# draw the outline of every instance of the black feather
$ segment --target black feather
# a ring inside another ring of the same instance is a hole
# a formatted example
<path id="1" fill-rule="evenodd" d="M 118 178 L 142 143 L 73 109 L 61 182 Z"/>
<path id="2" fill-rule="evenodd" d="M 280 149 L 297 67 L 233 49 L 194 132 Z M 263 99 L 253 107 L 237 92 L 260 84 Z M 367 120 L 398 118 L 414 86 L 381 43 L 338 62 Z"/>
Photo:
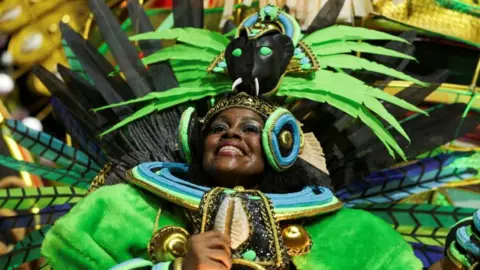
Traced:
<path id="1" fill-rule="evenodd" d="M 343 7 L 346 0 L 329 0 L 318 13 L 306 31 L 307 34 L 310 34 L 316 31 L 327 27 L 335 24 L 339 14 Z"/>
<path id="2" fill-rule="evenodd" d="M 178 83 L 171 67 L 168 61 L 164 61 L 150 65 L 148 71 L 150 76 L 146 77 L 147 81 L 151 84 L 151 89 L 158 91 L 162 91 L 177 87 Z M 129 13 L 136 34 L 154 31 L 154 28 L 143 8 L 138 2 L 137 0 L 129 0 L 127 7 L 128 7 Z M 162 49 L 162 44 L 160 40 L 143 40 L 138 42 L 144 56 L 147 56 Z"/>
<path id="3" fill-rule="evenodd" d="M 136 97 L 142 97 L 152 91 L 144 77 L 149 76 L 146 68 L 138 57 L 137 52 L 133 44 L 129 41 L 127 36 L 122 30 L 118 22 L 103 0 L 89 0 L 89 6 L 94 16 L 96 22 L 103 37 L 120 68 L 132 90 Z"/>
<path id="4" fill-rule="evenodd" d="M 203 28 L 204 24 L 204 18 L 203 6 L 204 4 L 202 0 L 174 0 L 173 3 L 174 27 L 177 28 L 184 27 L 188 27 Z"/>

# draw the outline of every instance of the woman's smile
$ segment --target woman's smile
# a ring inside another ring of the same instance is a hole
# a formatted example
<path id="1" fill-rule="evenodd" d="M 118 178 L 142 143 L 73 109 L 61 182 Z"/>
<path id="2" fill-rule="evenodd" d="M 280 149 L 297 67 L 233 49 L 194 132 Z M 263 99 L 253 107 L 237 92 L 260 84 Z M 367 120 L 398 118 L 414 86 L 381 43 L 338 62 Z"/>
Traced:
<path id="1" fill-rule="evenodd" d="M 217 152 L 217 156 L 230 156 L 234 157 L 239 156 L 245 156 L 247 151 L 245 151 L 245 147 L 241 146 L 240 143 L 233 141 L 223 141 L 225 142 L 220 142 L 220 146 L 218 148 Z"/>

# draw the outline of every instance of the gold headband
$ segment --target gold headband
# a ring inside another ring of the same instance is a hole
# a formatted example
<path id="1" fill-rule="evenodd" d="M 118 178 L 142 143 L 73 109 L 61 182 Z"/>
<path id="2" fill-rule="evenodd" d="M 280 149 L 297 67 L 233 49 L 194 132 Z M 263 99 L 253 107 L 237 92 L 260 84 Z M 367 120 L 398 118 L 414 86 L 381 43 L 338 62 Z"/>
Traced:
<path id="1" fill-rule="evenodd" d="M 215 116 L 222 112 L 231 108 L 239 108 L 248 109 L 253 111 L 257 113 L 266 120 L 275 110 L 276 108 L 272 105 L 261 99 L 257 97 L 251 96 L 243 92 L 242 92 L 234 96 L 226 98 L 221 100 L 213 107 L 209 110 L 204 119 L 204 125 L 205 127 L 209 125 Z"/>

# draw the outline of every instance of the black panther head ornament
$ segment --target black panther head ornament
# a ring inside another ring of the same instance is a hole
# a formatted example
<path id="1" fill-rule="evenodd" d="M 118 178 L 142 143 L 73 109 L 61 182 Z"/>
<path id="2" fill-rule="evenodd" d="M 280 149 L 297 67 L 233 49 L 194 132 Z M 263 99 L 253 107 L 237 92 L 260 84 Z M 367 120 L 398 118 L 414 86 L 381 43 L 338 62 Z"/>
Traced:
<path id="1" fill-rule="evenodd" d="M 229 43 L 225 51 L 215 59 L 208 68 L 208 72 L 227 74 L 232 80 L 232 91 L 243 92 L 256 96 L 274 93 L 277 89 L 285 73 L 309 74 L 319 68 L 318 62 L 307 46 L 301 40 L 301 32 L 300 27 L 294 18 L 273 5 L 268 5 L 261 9 L 255 14 L 248 17 L 240 24 L 236 34 L 236 38 Z"/>
<path id="2" fill-rule="evenodd" d="M 252 95 L 262 95 L 274 91 L 279 83 L 289 64 L 294 52 L 294 48 L 292 40 L 287 36 L 275 31 L 271 31 L 253 39 L 248 37 L 248 31 L 243 31 L 239 37 L 230 42 L 226 49 L 224 57 L 226 61 L 228 74 L 233 82 L 232 89 L 242 92 L 246 92 Z"/>

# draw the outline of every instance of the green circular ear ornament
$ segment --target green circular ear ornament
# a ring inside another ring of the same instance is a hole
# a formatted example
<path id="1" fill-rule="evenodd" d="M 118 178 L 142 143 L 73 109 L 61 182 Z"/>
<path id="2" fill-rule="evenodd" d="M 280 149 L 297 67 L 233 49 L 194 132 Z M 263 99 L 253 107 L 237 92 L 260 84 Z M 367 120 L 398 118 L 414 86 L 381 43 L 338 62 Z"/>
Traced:
<path id="1" fill-rule="evenodd" d="M 183 159 L 187 164 L 191 164 L 192 161 L 192 157 L 190 145 L 189 136 L 192 130 L 191 129 L 193 126 L 191 121 L 196 121 L 196 113 L 194 107 L 188 107 L 182 114 L 179 125 L 178 132 L 178 143 L 180 154 Z"/>
<path id="2" fill-rule="evenodd" d="M 277 108 L 269 117 L 266 122 L 262 135 L 262 145 L 268 162 L 273 169 L 279 172 L 284 171 L 294 164 L 300 152 L 301 145 L 303 134 L 294 116 L 287 110 L 283 108 Z"/>

